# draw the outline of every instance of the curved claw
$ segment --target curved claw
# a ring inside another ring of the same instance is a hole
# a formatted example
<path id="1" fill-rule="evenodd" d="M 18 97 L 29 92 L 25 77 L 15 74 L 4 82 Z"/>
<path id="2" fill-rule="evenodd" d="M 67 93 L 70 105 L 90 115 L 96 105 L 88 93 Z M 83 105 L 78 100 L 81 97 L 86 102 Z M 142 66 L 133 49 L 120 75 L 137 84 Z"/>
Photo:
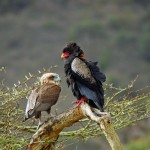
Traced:
<path id="1" fill-rule="evenodd" d="M 81 107 L 79 106 L 87 100 L 87 99 L 88 98 L 85 97 L 81 98 L 81 99 L 76 101 L 77 106 L 75 107 Z"/>

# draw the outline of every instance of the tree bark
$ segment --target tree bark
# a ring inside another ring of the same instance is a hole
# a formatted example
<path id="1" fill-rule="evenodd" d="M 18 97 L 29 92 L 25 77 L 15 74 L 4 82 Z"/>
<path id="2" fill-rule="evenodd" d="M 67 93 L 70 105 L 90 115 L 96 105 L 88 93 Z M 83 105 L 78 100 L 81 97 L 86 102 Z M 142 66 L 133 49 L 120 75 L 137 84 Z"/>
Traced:
<path id="1" fill-rule="evenodd" d="M 85 116 L 82 111 L 81 108 L 72 108 L 69 112 L 65 113 L 63 113 L 57 116 L 52 119 L 49 120 L 42 125 L 37 132 L 33 135 L 32 140 L 31 140 L 29 145 L 28 146 L 28 150 L 54 150 L 55 148 L 55 143 L 57 140 L 59 136 L 59 133 L 65 128 L 71 126 L 76 122 L 77 122 L 82 119 L 86 117 Z"/>
<path id="2" fill-rule="evenodd" d="M 102 130 L 112 149 L 113 150 L 123 150 L 122 146 L 120 142 L 119 138 L 116 133 L 112 124 L 110 115 L 107 113 L 92 109 L 91 108 L 87 103 L 83 103 L 79 108 L 77 107 L 73 108 L 66 113 L 63 113 L 53 118 L 52 118 L 43 124 L 35 134 L 34 134 L 30 143 L 28 146 L 28 150 L 55 150 L 55 144 L 59 136 L 59 133 L 65 128 L 73 125 L 73 124 L 86 117 L 90 118 L 92 120 L 97 122 Z"/>
<path id="3" fill-rule="evenodd" d="M 85 103 L 84 105 L 81 105 L 81 108 L 83 112 L 87 117 L 96 122 L 97 122 L 102 130 L 103 134 L 104 134 L 108 142 L 109 143 L 112 150 L 123 150 L 123 148 L 119 138 L 116 132 L 115 131 L 115 130 L 112 123 L 110 114 L 106 112 L 101 112 L 96 109 L 91 109 L 89 105 Z"/>

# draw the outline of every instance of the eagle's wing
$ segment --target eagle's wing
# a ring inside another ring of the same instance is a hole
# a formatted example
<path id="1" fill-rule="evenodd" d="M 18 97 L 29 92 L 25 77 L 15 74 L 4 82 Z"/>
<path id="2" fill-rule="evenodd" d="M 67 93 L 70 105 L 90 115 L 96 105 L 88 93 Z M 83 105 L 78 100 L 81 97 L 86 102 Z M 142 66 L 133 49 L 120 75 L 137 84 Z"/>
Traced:
<path id="1" fill-rule="evenodd" d="M 38 100 L 37 100 L 40 104 L 45 103 L 49 104 L 50 106 L 54 105 L 57 101 L 61 90 L 61 87 L 59 85 L 53 84 L 46 84 L 48 85 L 44 85 L 40 88 L 39 92 L 39 96 Z"/>
<path id="2" fill-rule="evenodd" d="M 97 65 L 98 63 L 97 62 L 93 62 L 89 61 L 88 63 L 87 61 L 87 64 L 92 73 L 92 74 L 96 80 L 100 81 L 101 82 L 105 82 L 106 81 L 106 77 L 104 73 L 102 73 Z"/>
<path id="3" fill-rule="evenodd" d="M 81 79 L 82 78 L 84 80 L 85 80 L 91 84 L 93 84 L 97 82 L 98 81 L 102 83 L 103 82 L 105 82 L 106 78 L 105 74 L 102 73 L 97 65 L 97 62 L 85 62 L 82 60 L 78 58 L 75 58 L 72 63 L 71 66 L 72 71 L 77 75 L 79 75 Z"/>
<path id="4" fill-rule="evenodd" d="M 30 96 L 29 95 L 26 107 L 25 116 L 25 120 L 33 116 L 34 114 L 34 109 L 36 105 L 38 105 L 37 101 L 38 97 L 38 92 L 39 88 L 35 88 L 37 89 L 32 90 Z"/>
<path id="5" fill-rule="evenodd" d="M 99 69 L 96 65 L 96 63 L 89 62 L 85 62 L 78 58 L 75 58 L 72 63 L 71 65 L 71 69 L 72 69 L 74 75 L 73 75 L 75 80 L 74 85 L 74 90 L 77 94 L 78 89 L 80 93 L 80 94 L 87 97 L 88 99 L 92 100 L 97 107 L 102 110 L 102 108 L 104 104 L 104 92 L 102 87 L 102 83 L 105 79 L 105 75 L 102 73 L 101 73 Z"/>
<path id="6" fill-rule="evenodd" d="M 55 84 L 46 84 L 48 85 L 43 85 L 36 89 L 32 91 L 28 99 L 27 105 L 26 107 L 25 120 L 34 116 L 36 112 L 41 111 L 45 111 L 51 108 L 51 106 L 55 104 L 57 101 L 61 90 L 60 86 L 59 86 Z"/>
<path id="7" fill-rule="evenodd" d="M 84 80 L 92 84 L 96 82 L 96 81 L 92 75 L 92 73 L 90 69 L 86 63 L 80 59 L 79 58 L 75 58 L 72 63 L 71 66 L 72 71 L 77 75 L 80 76 L 78 77 L 82 79 L 80 80 Z"/>
<path id="8" fill-rule="evenodd" d="M 104 105 L 104 99 L 102 97 L 98 96 L 98 92 L 97 94 L 94 90 L 92 90 L 82 84 L 78 82 L 76 82 L 77 85 L 81 94 L 85 96 L 87 97 L 85 98 L 89 98 L 87 99 L 92 100 L 97 107 L 98 108 L 101 110 L 102 110 L 102 106 Z"/>

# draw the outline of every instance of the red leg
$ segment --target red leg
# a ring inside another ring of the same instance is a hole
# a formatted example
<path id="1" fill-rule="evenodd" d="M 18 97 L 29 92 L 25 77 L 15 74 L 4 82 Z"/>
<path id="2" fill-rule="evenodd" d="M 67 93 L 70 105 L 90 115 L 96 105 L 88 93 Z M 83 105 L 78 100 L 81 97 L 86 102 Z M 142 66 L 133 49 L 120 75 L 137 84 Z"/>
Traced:
<path id="1" fill-rule="evenodd" d="M 80 107 L 81 104 L 87 100 L 87 98 L 86 97 L 82 97 L 82 98 L 76 101 L 77 106 L 75 107 Z"/>

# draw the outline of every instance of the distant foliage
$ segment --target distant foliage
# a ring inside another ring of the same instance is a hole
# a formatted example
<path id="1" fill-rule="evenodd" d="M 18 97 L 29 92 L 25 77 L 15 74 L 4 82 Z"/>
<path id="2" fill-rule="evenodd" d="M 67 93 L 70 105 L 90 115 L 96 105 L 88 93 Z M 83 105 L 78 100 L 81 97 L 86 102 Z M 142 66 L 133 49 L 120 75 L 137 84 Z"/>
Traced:
<path id="1" fill-rule="evenodd" d="M 149 150 L 150 146 L 150 142 L 148 141 L 150 141 L 150 137 L 146 137 L 146 138 L 141 139 L 143 140 L 136 140 L 131 142 L 133 143 L 129 143 L 127 147 L 126 145 L 126 150 Z"/>
<path id="2" fill-rule="evenodd" d="M 11 11 L 15 12 L 21 10 L 27 6 L 32 0 L 0 0 L 0 12 L 6 13 L 5 12 Z"/>
<path id="3" fill-rule="evenodd" d="M 146 33 L 142 35 L 139 41 L 139 46 L 141 49 L 141 55 L 143 59 L 149 62 L 150 62 L 150 33 Z"/>
<path id="4" fill-rule="evenodd" d="M 69 38 L 72 40 L 79 38 L 82 36 L 86 35 L 87 36 L 101 36 L 99 37 L 103 36 L 102 37 L 105 35 L 104 26 L 98 21 L 93 20 L 89 21 L 83 21 L 77 24 L 70 28 L 70 31 Z"/>
<path id="5" fill-rule="evenodd" d="M 132 44 L 137 42 L 137 40 L 136 36 L 133 32 L 124 30 L 120 30 L 120 32 L 119 30 L 116 36 L 116 39 L 117 45 L 121 47 L 129 45 L 127 46 L 134 45 Z"/>

